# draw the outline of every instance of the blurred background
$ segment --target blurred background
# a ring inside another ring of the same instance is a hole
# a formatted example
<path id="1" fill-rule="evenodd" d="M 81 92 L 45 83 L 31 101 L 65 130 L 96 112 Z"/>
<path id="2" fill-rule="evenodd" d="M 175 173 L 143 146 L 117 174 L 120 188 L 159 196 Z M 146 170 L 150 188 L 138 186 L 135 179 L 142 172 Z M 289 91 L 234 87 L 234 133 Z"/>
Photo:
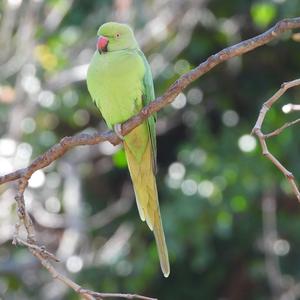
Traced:
<path id="1" fill-rule="evenodd" d="M 262 157 L 258 143 L 250 134 L 262 103 L 277 90 L 282 82 L 300 78 L 300 42 L 299 34 L 289 32 L 266 46 L 222 64 L 194 83 L 169 106 L 158 113 L 158 171 L 157 180 L 163 219 L 171 263 L 171 275 L 167 280 L 161 275 L 153 234 L 139 219 L 123 150 L 108 143 L 78 147 L 45 169 L 35 173 L 25 194 L 26 205 L 34 221 L 38 240 L 63 261 L 55 267 L 84 287 L 103 292 L 138 293 L 163 299 L 300 299 L 300 206 L 283 175 L 268 161 Z M 135 31 L 137 38 L 151 65 L 157 95 L 161 95 L 179 76 L 202 62 L 210 55 L 223 48 L 263 32 L 281 18 L 300 16 L 300 1 L 283 0 L 263 1 L 233 0 L 152 0 L 146 1 L 2 0 L 0 7 L 0 175 L 28 165 L 31 160 L 67 135 L 83 132 L 104 131 L 106 127 L 88 93 L 85 80 L 87 67 L 95 48 L 97 28 L 103 23 L 112 20 L 129 23 Z M 11 240 L 16 220 L 15 183 L 0 186 L 0 299 L 17 299 L 72 300 L 80 297 L 50 276 L 26 248 L 11 246 Z M 300 179 L 299 156 L 299 128 L 294 126 L 269 142 L 271 151 Z M 287 103 L 299 103 L 300 87 L 287 92 L 267 116 L 264 130 L 268 132 L 297 117 L 297 113 L 284 114 L 281 107 Z"/>

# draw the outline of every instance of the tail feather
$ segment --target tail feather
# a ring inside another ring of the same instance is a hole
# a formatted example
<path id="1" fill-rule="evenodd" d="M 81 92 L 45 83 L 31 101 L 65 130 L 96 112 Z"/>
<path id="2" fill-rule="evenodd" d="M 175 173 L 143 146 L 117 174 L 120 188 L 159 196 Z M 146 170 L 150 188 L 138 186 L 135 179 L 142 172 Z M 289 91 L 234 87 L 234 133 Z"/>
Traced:
<path id="1" fill-rule="evenodd" d="M 154 235 L 156 240 L 157 247 L 160 261 L 160 265 L 162 270 L 165 277 L 168 277 L 170 273 L 170 269 L 168 253 L 167 247 L 166 243 L 163 229 L 161 219 L 159 214 L 155 223 L 153 231 L 154 231 Z"/>
<path id="2" fill-rule="evenodd" d="M 141 125 L 134 130 L 125 138 L 124 147 L 128 163 L 128 165 L 134 188 L 137 205 L 141 219 L 146 222 L 150 229 L 153 230 L 157 246 L 161 268 L 165 277 L 168 277 L 170 272 L 168 252 L 163 229 L 160 213 L 156 183 L 153 167 L 153 158 L 150 138 L 146 139 L 144 147 L 145 151 L 138 157 L 135 152 L 135 146 L 132 142 L 136 141 L 135 136 L 140 132 L 135 132 L 141 130 Z M 141 149 L 141 145 L 139 145 L 139 149 Z M 146 128 L 142 128 L 143 131 Z"/>

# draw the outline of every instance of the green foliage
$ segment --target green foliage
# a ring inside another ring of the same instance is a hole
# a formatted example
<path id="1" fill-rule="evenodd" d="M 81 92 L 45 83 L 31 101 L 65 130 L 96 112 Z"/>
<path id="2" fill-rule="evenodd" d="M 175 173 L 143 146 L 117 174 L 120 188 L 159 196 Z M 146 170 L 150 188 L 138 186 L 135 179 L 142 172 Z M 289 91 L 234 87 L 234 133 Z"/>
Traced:
<path id="1" fill-rule="evenodd" d="M 251 15 L 254 23 L 260 27 L 263 28 L 269 25 L 274 19 L 276 15 L 277 10 L 275 5 L 273 3 L 259 2 L 252 5 L 251 10 Z"/>
<path id="2" fill-rule="evenodd" d="M 122 149 L 121 149 L 115 153 L 112 157 L 112 159 L 114 163 L 114 165 L 118 168 L 123 168 L 127 167 L 127 162 L 125 154 L 125 151 Z"/>
<path id="3" fill-rule="evenodd" d="M 300 77 L 300 44 L 292 39 L 289 33 L 268 45 L 219 66 L 192 84 L 173 104 L 158 113 L 158 168 L 157 181 L 163 221 L 170 254 L 171 276 L 165 280 L 161 274 L 153 236 L 145 224 L 140 221 L 136 207 L 127 198 L 133 199 L 124 152 L 106 143 L 74 149 L 45 170 L 46 180 L 38 187 L 30 187 L 25 197 L 36 225 L 39 241 L 54 252 L 58 249 L 69 275 L 85 287 L 104 292 L 138 293 L 165 299 L 271 299 L 271 294 L 266 275 L 265 260 L 261 245 L 262 229 L 261 201 L 265 193 L 274 192 L 278 205 L 278 225 L 279 237 L 289 242 L 290 251 L 279 259 L 283 272 L 298 282 L 300 278 L 299 265 L 300 229 L 299 206 L 285 178 L 261 153 L 258 142 L 250 135 L 262 103 L 277 90 L 282 82 Z M 96 33 L 99 25 L 111 19 L 129 22 L 133 26 L 154 74 L 156 95 L 160 95 L 182 74 L 195 67 L 212 54 L 228 46 L 258 34 L 280 19 L 300 15 L 299 1 L 279 1 L 251 2 L 245 0 L 207 1 L 167 1 L 166 7 L 158 1 L 133 1 L 126 12 L 117 9 L 117 1 L 74 1 L 54 31 L 46 27 L 44 20 L 53 7 L 61 13 L 68 1 L 53 0 L 40 2 L 41 8 L 35 21 L 32 55 L 14 74 L 1 77 L 0 90 L 0 142 L 8 138 L 16 143 L 14 155 L 4 154 L 9 148 L 0 147 L 0 173 L 8 166 L 14 168 L 26 166 L 28 162 L 65 136 L 84 131 L 107 130 L 88 94 L 84 78 L 84 70 L 76 68 L 88 63 L 95 49 Z M 1 211 L 0 216 L 0 298 L 11 299 L 79 299 L 75 293 L 60 291 L 58 284 L 48 285 L 53 279 L 32 258 L 29 252 L 20 247 L 12 247 L 9 240 L 16 214 L 13 198 L 14 190 L 8 185 L 0 188 Z M 294 126 L 268 142 L 270 149 L 299 179 L 299 127 Z M 267 116 L 264 129 L 267 133 L 295 118 L 297 113 L 283 114 L 280 107 L 288 102 L 297 103 L 300 98 L 300 87 L 288 92 Z M 68 260 L 69 256 L 81 257 L 83 265 L 81 271 L 72 273 Z M 72 236 L 75 247 L 70 241 L 59 248 L 61 241 Z M 32 92 L 35 79 L 40 83 L 39 91 Z M 1 62 L 0 75 L 3 75 L 6 60 Z M 121 209 L 113 205 L 122 200 Z M 191 5 L 202 2 L 200 9 Z M 23 54 L 28 45 L 21 44 Z M 24 88 L 30 78 L 29 91 Z"/>

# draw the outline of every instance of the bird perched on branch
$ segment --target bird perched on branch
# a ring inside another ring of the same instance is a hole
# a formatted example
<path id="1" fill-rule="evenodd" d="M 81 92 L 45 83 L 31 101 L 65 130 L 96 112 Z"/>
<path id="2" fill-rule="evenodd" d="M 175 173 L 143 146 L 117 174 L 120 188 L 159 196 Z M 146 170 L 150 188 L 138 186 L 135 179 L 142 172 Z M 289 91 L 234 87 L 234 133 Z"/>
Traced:
<path id="1" fill-rule="evenodd" d="M 88 69 L 87 82 L 89 93 L 99 109 L 109 128 L 113 129 L 123 142 L 129 169 L 133 184 L 138 209 L 141 219 L 147 222 L 148 226 L 154 232 L 162 271 L 165 277 L 169 276 L 170 271 L 168 253 L 161 218 L 155 177 L 156 169 L 156 145 L 155 116 L 151 116 L 145 121 L 124 137 L 121 134 L 121 124 L 136 114 L 147 104 L 155 99 L 152 75 L 149 65 L 135 38 L 132 30 L 128 25 L 112 22 L 102 24 L 98 31 L 97 50 L 93 56 Z"/>

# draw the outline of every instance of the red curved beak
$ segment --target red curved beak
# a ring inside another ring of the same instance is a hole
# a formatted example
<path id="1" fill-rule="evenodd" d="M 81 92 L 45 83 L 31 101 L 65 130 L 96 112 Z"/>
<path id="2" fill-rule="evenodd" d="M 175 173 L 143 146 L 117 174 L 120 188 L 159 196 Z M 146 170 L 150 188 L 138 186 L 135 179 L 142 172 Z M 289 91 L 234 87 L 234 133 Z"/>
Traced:
<path id="1" fill-rule="evenodd" d="M 98 39 L 97 43 L 97 47 L 98 51 L 103 52 L 107 52 L 107 48 L 109 40 L 105 37 L 104 36 L 100 36 Z"/>

